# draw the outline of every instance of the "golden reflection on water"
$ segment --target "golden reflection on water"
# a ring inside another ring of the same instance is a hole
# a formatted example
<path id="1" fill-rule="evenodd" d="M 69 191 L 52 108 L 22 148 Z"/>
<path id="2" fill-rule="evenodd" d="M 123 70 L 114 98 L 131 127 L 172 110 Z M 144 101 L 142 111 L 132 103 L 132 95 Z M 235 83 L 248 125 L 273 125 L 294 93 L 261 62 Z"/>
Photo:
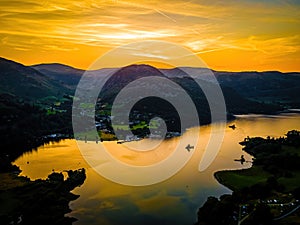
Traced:
<path id="1" fill-rule="evenodd" d="M 144 139 L 144 140 L 121 144 L 116 144 L 116 142 L 104 142 L 103 145 L 109 152 L 112 155 L 118 160 L 119 160 L 130 165 L 141 166 L 145 166 L 154 164 L 164 160 L 173 153 L 178 143 L 177 138 L 166 140 L 162 142 L 155 148 L 148 151 L 136 151 L 132 150 L 131 146 L 126 147 L 128 144 L 133 145 L 133 149 L 139 149 L 139 145 L 147 146 L 151 146 L 153 145 L 152 141 L 156 147 L 156 142 L 159 144 L 160 140 L 156 140 Z"/>
<path id="2" fill-rule="evenodd" d="M 75 140 L 67 140 L 69 139 L 58 142 L 53 142 L 40 147 L 36 150 L 29 152 L 25 153 L 14 162 L 14 164 L 18 165 L 22 171 L 20 175 L 27 176 L 34 180 L 40 178 L 46 178 L 53 171 L 60 172 L 66 170 L 81 168 L 88 166 L 82 157 L 78 148 Z"/>
<path id="3" fill-rule="evenodd" d="M 225 136 L 219 152 L 212 164 L 204 172 L 199 172 L 198 166 L 210 136 L 211 125 L 200 127 L 200 138 L 191 159 L 179 172 L 169 179 L 163 182 L 149 186 L 135 187 L 121 185 L 110 181 L 97 174 L 84 160 L 75 140 L 65 140 L 58 143 L 47 144 L 30 153 L 26 153 L 16 160 L 14 164 L 18 165 L 22 171 L 21 175 L 27 176 L 32 179 L 45 178 L 52 170 L 59 171 L 82 168 L 87 168 L 87 178 L 84 184 L 73 191 L 81 197 L 70 204 L 73 211 L 69 215 L 78 218 L 76 225 L 91 224 L 132 224 L 172 224 L 177 225 L 193 224 L 196 219 L 196 211 L 210 195 L 218 196 L 225 193 L 231 193 L 228 189 L 217 183 L 213 176 L 214 172 L 219 170 L 245 168 L 250 167 L 250 162 L 243 165 L 233 160 L 244 154 L 246 159 L 251 161 L 251 156 L 241 151 L 241 147 L 238 143 L 248 136 L 267 136 L 276 137 L 281 136 L 289 130 L 294 129 L 300 130 L 300 115 L 290 115 L 251 117 L 242 117 L 226 124 Z M 172 147 L 176 146 L 177 138 L 163 142 L 157 149 L 145 152 L 132 151 L 115 142 L 104 142 L 105 146 L 115 158 L 123 162 L 134 165 L 149 165 L 165 159 L 172 153 Z M 188 135 L 192 132 L 198 132 L 197 128 L 192 128 L 183 135 Z M 86 144 L 90 146 L 97 145 L 93 141 Z M 232 124 L 236 124 L 236 129 L 228 128 Z"/>

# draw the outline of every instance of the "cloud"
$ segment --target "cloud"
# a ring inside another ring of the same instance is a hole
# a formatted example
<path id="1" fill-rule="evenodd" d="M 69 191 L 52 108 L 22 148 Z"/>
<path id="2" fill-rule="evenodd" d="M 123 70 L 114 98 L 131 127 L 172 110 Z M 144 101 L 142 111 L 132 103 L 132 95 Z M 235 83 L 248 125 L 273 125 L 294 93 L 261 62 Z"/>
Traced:
<path id="1" fill-rule="evenodd" d="M 248 49 L 252 50 L 259 51 L 271 57 L 278 57 L 286 55 L 292 53 L 298 52 L 300 51 L 300 47 L 299 43 L 300 37 L 299 35 L 294 35 L 296 36 L 292 36 L 273 38 L 267 39 L 265 40 L 258 37 L 252 36 L 245 40 L 243 44 L 240 45 L 244 47 L 244 49 Z"/>
<path id="2" fill-rule="evenodd" d="M 280 57 L 291 53 L 299 55 L 299 46 L 300 6 L 299 1 L 291 0 L 286 1 L 280 0 L 272 0 L 257 1 L 243 0 L 238 2 L 233 0 L 221 1 L 214 0 L 210 1 L 198 0 L 185 1 L 181 0 L 120 0 L 116 1 L 110 0 L 86 0 L 82 1 L 64 0 L 0 0 L 0 39 L 5 41 L 0 41 L 0 47 L 4 47 L 3 55 L 12 54 L 9 49 L 32 51 L 45 50 L 56 53 L 60 51 L 69 52 L 75 51 L 77 55 L 83 48 L 93 47 L 107 49 L 140 40 L 158 40 L 175 42 L 188 48 L 198 54 L 206 54 L 228 49 L 232 49 L 244 51 L 255 51 L 261 54 L 271 55 Z"/>

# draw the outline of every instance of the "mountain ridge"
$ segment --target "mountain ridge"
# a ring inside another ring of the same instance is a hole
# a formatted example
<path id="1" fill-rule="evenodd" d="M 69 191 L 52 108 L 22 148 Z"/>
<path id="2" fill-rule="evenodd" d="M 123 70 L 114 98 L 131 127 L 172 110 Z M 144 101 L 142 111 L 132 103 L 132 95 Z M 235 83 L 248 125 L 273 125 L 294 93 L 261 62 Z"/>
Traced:
<path id="1" fill-rule="evenodd" d="M 50 78 L 35 69 L 13 61 L 2 58 L 0 58 L 0 93 L 5 94 L 9 94 L 17 96 L 29 101 L 38 99 L 49 96 L 61 96 L 65 93 L 71 92 L 58 81 Z"/>
<path id="2" fill-rule="evenodd" d="M 213 71 L 207 68 L 183 67 L 178 67 L 170 69 L 160 69 L 144 64 L 136 64 L 121 68 L 105 68 L 97 70 L 91 70 L 87 71 L 59 63 L 46 63 L 29 66 L 0 57 L 1 71 L 2 77 L 5 70 L 3 67 L 3 62 L 14 66 L 8 68 L 18 67 L 19 69 L 14 68 L 14 77 L 18 73 L 26 72 L 31 74 L 29 82 L 34 87 L 33 90 L 38 90 L 38 82 L 37 78 L 41 78 L 40 82 L 47 91 L 47 87 L 57 91 L 48 91 L 53 95 L 59 92 L 64 92 L 73 94 L 81 78 L 86 71 L 90 74 L 99 75 L 107 74 L 107 71 L 114 71 L 118 74 L 125 68 L 138 69 L 144 73 L 151 67 L 156 71 L 171 79 L 175 78 L 184 79 L 190 76 L 205 81 L 218 83 L 223 87 L 227 87 L 232 89 L 240 95 L 248 99 L 263 103 L 278 104 L 286 108 L 293 107 L 300 107 L 300 100 L 297 100 L 297 95 L 300 95 L 300 73 L 294 72 L 285 73 L 277 71 L 252 72 L 250 71 L 237 72 L 219 71 Z M 3 82 L 0 87 L 0 92 L 10 93 L 9 89 L 18 93 L 15 87 L 14 80 L 10 78 L 10 83 L 5 86 Z M 126 83 L 126 77 L 117 77 L 118 82 L 122 80 Z M 43 96 L 42 90 L 36 91 Z M 214 76 L 211 75 L 213 72 Z"/>

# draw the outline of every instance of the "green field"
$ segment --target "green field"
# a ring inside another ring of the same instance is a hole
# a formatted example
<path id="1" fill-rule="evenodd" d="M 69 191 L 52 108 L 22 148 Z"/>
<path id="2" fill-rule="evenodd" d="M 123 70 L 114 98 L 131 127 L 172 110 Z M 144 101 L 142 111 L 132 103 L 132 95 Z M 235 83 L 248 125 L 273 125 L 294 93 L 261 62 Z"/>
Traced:
<path id="1" fill-rule="evenodd" d="M 239 170 L 235 170 L 219 171 L 214 174 L 219 183 L 220 183 L 234 191 L 240 190 L 243 188 L 251 186 L 258 183 L 265 183 L 267 179 L 271 176 L 271 174 L 265 171 L 260 167 L 256 166 L 253 167 L 248 169 Z"/>
<path id="2" fill-rule="evenodd" d="M 104 133 L 104 132 L 94 130 L 90 130 L 90 131 L 78 133 L 75 134 L 75 138 L 78 139 L 84 140 L 87 139 L 89 141 L 96 141 L 98 139 L 100 142 L 100 138 L 99 137 L 105 141 L 111 141 L 116 140 L 116 138 L 115 134 Z M 98 132 L 98 136 L 97 134 Z"/>
<path id="3" fill-rule="evenodd" d="M 248 169 L 236 170 L 231 170 L 219 171 L 214 174 L 215 177 L 218 181 L 220 183 L 234 191 L 238 191 L 246 187 L 250 187 L 256 184 L 265 184 L 268 178 L 275 175 L 263 169 L 263 166 L 255 165 Z M 276 178 L 279 184 L 285 186 L 284 192 L 289 192 L 300 186 L 299 185 L 300 177 L 300 171 L 296 170 L 292 170 L 294 171 L 290 171 L 292 175 L 288 177 L 282 176 Z M 282 151 L 293 154 L 300 155 L 300 149 L 298 148 L 287 146 L 283 146 Z"/>
<path id="4" fill-rule="evenodd" d="M 159 125 L 157 121 L 151 121 L 151 123 L 147 124 L 146 121 L 142 121 L 138 124 L 136 124 L 132 126 L 131 130 L 134 130 L 147 128 L 154 129 L 158 128 Z M 129 126 L 127 125 L 120 125 L 116 124 L 118 125 L 113 125 L 113 128 L 116 129 L 129 130 Z"/>
<path id="5" fill-rule="evenodd" d="M 248 169 L 228 171 L 219 171 L 214 174 L 219 183 L 220 183 L 234 191 L 237 191 L 242 189 L 246 187 L 250 187 L 256 184 L 261 183 L 266 183 L 266 182 L 268 178 L 273 176 L 274 175 L 262 169 L 262 168 L 258 166 L 254 166 Z M 300 171 L 293 171 L 293 173 L 292 177 L 279 177 L 277 182 L 285 187 L 285 192 L 289 192 L 293 190 L 298 187 L 299 187 L 300 175 Z"/>

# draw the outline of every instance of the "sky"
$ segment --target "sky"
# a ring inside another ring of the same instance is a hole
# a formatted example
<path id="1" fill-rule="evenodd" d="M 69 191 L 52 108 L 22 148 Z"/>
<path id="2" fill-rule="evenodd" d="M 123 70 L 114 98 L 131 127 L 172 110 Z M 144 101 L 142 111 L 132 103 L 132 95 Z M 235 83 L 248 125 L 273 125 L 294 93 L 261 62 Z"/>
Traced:
<path id="1" fill-rule="evenodd" d="M 285 72 L 300 71 L 300 0 L 228 0 L 224 1 L 184 0 L 133 0 L 129 1 L 115 0 L 83 0 L 79 1 L 71 0 L 0 0 L 0 56 L 20 62 L 26 65 L 57 62 L 84 69 L 88 68 L 97 58 L 111 50 L 120 46 L 138 41 L 150 40 L 171 42 L 186 48 L 202 59 L 209 67 L 216 70 L 239 71 L 255 71 L 277 70 Z"/>

